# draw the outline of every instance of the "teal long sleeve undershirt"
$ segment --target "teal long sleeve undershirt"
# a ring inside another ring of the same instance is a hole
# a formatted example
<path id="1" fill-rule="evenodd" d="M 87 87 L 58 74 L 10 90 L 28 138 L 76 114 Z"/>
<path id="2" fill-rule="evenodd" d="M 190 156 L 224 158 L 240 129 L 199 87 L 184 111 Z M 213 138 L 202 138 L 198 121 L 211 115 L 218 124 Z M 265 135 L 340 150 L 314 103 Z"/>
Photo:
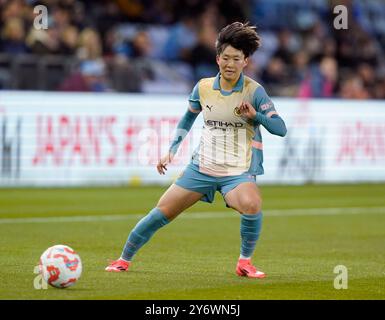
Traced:
<path id="1" fill-rule="evenodd" d="M 191 110 L 187 110 L 186 112 L 179 122 L 177 126 L 176 133 L 174 138 L 171 143 L 169 150 L 171 153 L 175 155 L 179 147 L 183 140 L 190 130 L 195 120 L 199 114 L 199 112 L 195 113 L 190 111 Z"/>
<path id="2" fill-rule="evenodd" d="M 257 124 L 259 124 L 263 125 L 266 129 L 266 130 L 272 134 L 277 135 L 282 137 L 286 135 L 287 131 L 286 125 L 285 124 L 282 118 L 277 115 L 273 115 L 272 117 L 268 117 L 259 112 L 258 111 L 254 119 L 255 120 Z"/>

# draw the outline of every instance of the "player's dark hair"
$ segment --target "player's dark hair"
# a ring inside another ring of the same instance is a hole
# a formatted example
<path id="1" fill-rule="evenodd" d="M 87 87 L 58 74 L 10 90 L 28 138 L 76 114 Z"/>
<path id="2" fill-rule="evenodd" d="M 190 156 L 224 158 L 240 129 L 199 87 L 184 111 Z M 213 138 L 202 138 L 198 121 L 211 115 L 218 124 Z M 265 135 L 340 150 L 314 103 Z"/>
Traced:
<path id="1" fill-rule="evenodd" d="M 249 23 L 234 22 L 234 23 L 228 25 L 221 30 L 216 41 L 216 47 L 217 55 L 220 55 L 225 49 L 229 45 L 243 52 L 246 58 L 253 54 L 256 50 L 260 47 L 261 41 L 260 37 L 256 31 L 256 27 L 249 25 Z"/>

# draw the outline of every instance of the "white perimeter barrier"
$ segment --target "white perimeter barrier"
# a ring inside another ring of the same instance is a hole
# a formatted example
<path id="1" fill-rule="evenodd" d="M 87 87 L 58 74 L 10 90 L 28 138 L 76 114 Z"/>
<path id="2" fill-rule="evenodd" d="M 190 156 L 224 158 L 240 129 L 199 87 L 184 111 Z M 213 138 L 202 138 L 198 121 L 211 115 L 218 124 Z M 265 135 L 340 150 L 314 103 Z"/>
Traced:
<path id="1" fill-rule="evenodd" d="M 167 151 L 177 124 L 187 107 L 187 96 L 119 94 L 63 93 L 2 91 L 0 97 L 0 186 L 67 186 L 90 185 L 145 184 L 169 184 L 178 176 L 189 161 L 193 151 L 198 144 L 203 120 L 201 114 L 197 119 L 193 128 L 181 146 L 177 156 L 164 177 L 156 172 L 156 164 L 159 157 Z M 331 182 L 335 183 L 358 182 L 376 182 L 385 181 L 385 101 L 312 100 L 273 98 L 277 110 L 286 123 L 289 132 L 285 138 L 271 135 L 263 128 L 264 163 L 265 175 L 258 177 L 259 183 L 274 183 L 297 184 L 309 182 Z"/>

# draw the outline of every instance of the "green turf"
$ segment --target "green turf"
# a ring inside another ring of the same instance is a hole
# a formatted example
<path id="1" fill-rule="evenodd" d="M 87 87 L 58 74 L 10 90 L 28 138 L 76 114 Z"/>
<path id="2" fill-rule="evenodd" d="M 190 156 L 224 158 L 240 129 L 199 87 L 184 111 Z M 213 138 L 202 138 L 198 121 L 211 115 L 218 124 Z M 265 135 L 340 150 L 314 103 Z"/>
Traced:
<path id="1" fill-rule="evenodd" d="M 103 271 L 108 259 L 116 258 L 120 253 L 129 231 L 136 224 L 137 218 L 130 218 L 112 221 L 23 223 L 1 223 L 1 219 L 66 216 L 144 214 L 153 207 L 165 188 L 155 187 L 138 188 L 0 189 L 0 299 L 385 299 L 385 184 L 372 185 L 266 186 L 262 187 L 265 214 L 262 235 L 258 244 L 254 260 L 269 276 L 261 280 L 246 279 L 235 276 L 234 269 L 239 250 L 239 218 L 232 210 L 225 208 L 221 198 L 218 194 L 214 204 L 199 203 L 182 216 L 158 232 L 136 257 L 130 273 L 113 274 Z M 55 244 L 68 244 L 80 254 L 84 267 L 81 279 L 75 286 L 64 290 L 52 288 L 37 291 L 33 286 L 33 270 L 42 252 L 48 247 Z M 291 211 L 286 215 L 269 215 L 269 210 L 308 208 L 346 208 L 362 208 L 358 214 L 296 215 Z M 348 290 L 337 290 L 332 286 L 336 275 L 332 272 L 336 265 L 345 265 L 348 269 Z M 219 218 L 193 219 L 195 212 L 210 212 L 222 212 Z"/>

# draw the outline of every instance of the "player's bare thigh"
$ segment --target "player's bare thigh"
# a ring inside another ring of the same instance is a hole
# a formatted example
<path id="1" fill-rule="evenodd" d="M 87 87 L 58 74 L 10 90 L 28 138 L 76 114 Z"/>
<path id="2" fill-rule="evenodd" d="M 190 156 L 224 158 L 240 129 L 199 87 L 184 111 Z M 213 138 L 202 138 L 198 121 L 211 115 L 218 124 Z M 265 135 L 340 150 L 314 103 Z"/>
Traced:
<path id="1" fill-rule="evenodd" d="M 236 210 L 240 213 L 255 214 L 261 211 L 262 204 L 262 200 L 261 193 L 259 189 L 255 183 L 249 182 L 245 182 L 240 184 L 235 188 L 227 193 L 225 196 L 225 200 L 228 205 L 232 208 Z"/>
<path id="2" fill-rule="evenodd" d="M 203 194 L 185 189 L 173 183 L 168 189 L 162 196 L 158 202 L 157 206 L 165 215 L 169 220 L 173 219 L 178 215 L 185 210 L 190 207 L 202 198 Z"/>

